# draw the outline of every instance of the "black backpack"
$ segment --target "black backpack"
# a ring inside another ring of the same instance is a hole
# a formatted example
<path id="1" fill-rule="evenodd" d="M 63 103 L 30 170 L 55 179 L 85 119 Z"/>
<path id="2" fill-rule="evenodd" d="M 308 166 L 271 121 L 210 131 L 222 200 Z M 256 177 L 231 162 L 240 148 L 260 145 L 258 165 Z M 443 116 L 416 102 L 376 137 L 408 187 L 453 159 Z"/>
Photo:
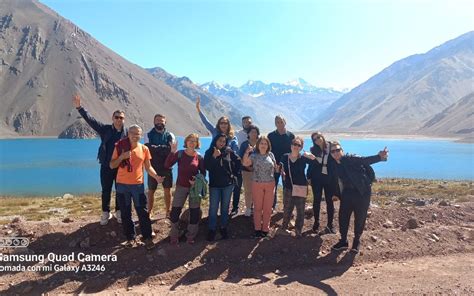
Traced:
<path id="1" fill-rule="evenodd" d="M 376 177 L 375 172 L 371 165 L 361 165 L 361 168 L 365 177 L 369 182 L 369 184 L 372 184 L 374 182 L 376 182 Z"/>

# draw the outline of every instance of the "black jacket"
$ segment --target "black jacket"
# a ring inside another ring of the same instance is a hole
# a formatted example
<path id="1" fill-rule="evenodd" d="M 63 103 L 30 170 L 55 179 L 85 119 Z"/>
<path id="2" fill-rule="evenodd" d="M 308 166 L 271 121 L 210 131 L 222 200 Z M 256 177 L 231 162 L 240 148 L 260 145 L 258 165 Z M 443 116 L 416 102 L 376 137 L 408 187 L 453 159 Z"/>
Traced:
<path id="1" fill-rule="evenodd" d="M 370 196 L 371 192 L 371 183 L 370 179 L 365 170 L 364 165 L 368 166 L 369 165 L 382 161 L 379 155 L 377 155 L 366 157 L 361 157 L 359 156 L 346 154 L 336 166 L 337 176 L 342 181 L 343 185 L 343 189 L 354 188 L 363 196 Z M 341 196 L 340 187 L 338 196 Z"/>
<path id="2" fill-rule="evenodd" d="M 322 169 L 323 165 L 317 161 L 312 161 L 307 171 L 307 179 L 311 179 L 311 182 L 314 183 L 321 182 L 322 175 Z M 331 186 L 337 186 L 337 176 L 335 172 L 336 170 L 336 162 L 329 152 L 326 165 L 327 169 L 327 175 L 330 181 Z M 319 148 L 312 147 L 310 152 L 317 157 L 324 157 L 324 155 Z"/>
<path id="3" fill-rule="evenodd" d="M 234 151 L 228 152 L 223 149 L 221 151 L 222 154 L 218 157 L 214 159 L 213 154 L 214 148 L 211 148 L 206 151 L 204 158 L 205 167 L 209 172 L 209 187 L 225 187 L 230 185 L 235 184 L 236 177 L 239 173 L 241 169 L 241 159 Z M 230 157 L 230 163 L 227 156 L 227 155 L 231 156 Z"/>
<path id="4" fill-rule="evenodd" d="M 110 124 L 105 124 L 98 121 L 93 117 L 89 114 L 85 108 L 81 107 L 78 111 L 87 123 L 97 132 L 101 139 L 101 143 L 99 147 L 97 156 L 99 163 L 103 165 L 108 166 L 112 156 L 115 142 L 119 140 L 128 136 L 128 129 L 124 127 L 120 133 L 118 140 L 114 136 L 118 131 Z"/>
<path id="5" fill-rule="evenodd" d="M 290 153 L 291 151 L 291 143 L 295 136 L 293 133 L 288 131 L 284 134 L 279 134 L 278 130 L 276 130 L 268 134 L 268 139 L 270 140 L 272 149 L 271 150 L 271 151 L 275 157 L 275 158 L 278 162 L 285 153 Z"/>

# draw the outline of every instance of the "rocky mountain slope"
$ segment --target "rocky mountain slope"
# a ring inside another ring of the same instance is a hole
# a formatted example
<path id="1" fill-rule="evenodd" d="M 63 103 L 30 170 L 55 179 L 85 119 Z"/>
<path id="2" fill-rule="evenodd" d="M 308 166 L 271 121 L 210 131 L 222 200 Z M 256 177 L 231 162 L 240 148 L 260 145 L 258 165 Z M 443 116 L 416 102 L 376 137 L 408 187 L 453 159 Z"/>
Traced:
<path id="1" fill-rule="evenodd" d="M 0 90 L 2 107 L 0 111 L 0 136 L 6 137 L 17 136 L 56 136 L 62 133 L 68 137 L 90 136 L 87 126 L 81 123 L 77 111 L 72 107 L 71 96 L 76 92 L 82 96 L 84 106 L 98 119 L 104 122 L 111 122 L 111 115 L 114 110 L 123 109 L 127 114 L 126 124 L 138 123 L 147 129 L 152 126 L 153 115 L 158 112 L 180 120 L 169 120 L 169 128 L 180 135 L 192 132 L 208 133 L 200 122 L 193 105 L 188 99 L 165 83 L 156 79 L 145 70 L 121 57 L 100 43 L 88 34 L 38 1 L 19 1 L 7 0 L 0 2 Z"/>
<path id="2" fill-rule="evenodd" d="M 210 93 L 205 91 L 198 85 L 194 83 L 187 77 L 178 77 L 167 72 L 163 69 L 159 67 L 147 69 L 154 77 L 164 82 L 168 85 L 176 90 L 195 104 L 196 96 L 200 96 L 203 111 L 211 122 L 216 122 L 222 116 L 228 116 L 234 125 L 240 125 L 242 116 L 240 109 L 233 106 L 225 101 L 221 100 Z"/>
<path id="3" fill-rule="evenodd" d="M 425 53 L 411 56 L 396 62 L 340 98 L 329 106 L 327 110 L 308 123 L 305 128 L 312 129 L 317 128 L 329 131 L 359 131 L 385 133 L 419 133 L 424 124 L 434 116 L 460 99 L 474 91 L 473 79 L 474 75 L 474 30 L 445 43 Z"/>

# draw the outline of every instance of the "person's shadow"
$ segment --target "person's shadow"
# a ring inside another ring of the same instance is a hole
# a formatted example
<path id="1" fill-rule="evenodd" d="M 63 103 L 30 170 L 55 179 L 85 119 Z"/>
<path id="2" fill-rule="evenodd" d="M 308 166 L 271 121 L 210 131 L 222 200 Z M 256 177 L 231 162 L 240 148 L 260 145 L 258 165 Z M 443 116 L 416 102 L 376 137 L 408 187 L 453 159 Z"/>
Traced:
<path id="1" fill-rule="evenodd" d="M 257 285 L 272 280 L 264 274 L 275 273 L 280 277 L 273 282 L 277 285 L 285 285 L 296 282 L 317 288 L 328 294 L 335 295 L 336 293 L 331 286 L 322 282 L 327 279 L 341 275 L 351 267 L 355 258 L 355 254 L 347 252 L 343 258 L 337 261 L 342 252 L 332 252 L 325 256 L 321 256 L 320 252 L 322 240 L 319 236 L 313 237 L 308 235 L 299 239 L 287 236 L 276 235 L 273 239 L 236 239 L 230 246 L 228 241 L 218 241 L 201 259 L 202 265 L 189 271 L 176 282 L 169 290 L 174 290 L 183 285 L 191 285 L 203 281 L 221 278 L 226 282 L 238 283 L 245 279 L 257 279 L 258 281 L 248 285 Z M 301 276 L 299 270 L 307 270 L 308 268 L 315 269 L 314 276 Z M 231 259 L 225 255 L 232 251 Z"/>
<path id="2" fill-rule="evenodd" d="M 294 282 L 313 287 L 318 289 L 329 295 L 337 295 L 337 293 L 330 285 L 323 282 L 323 281 L 331 278 L 340 276 L 346 272 L 353 264 L 356 254 L 349 251 L 338 261 L 337 260 L 341 252 L 330 252 L 327 256 L 319 258 L 314 261 L 313 269 L 314 273 L 310 276 L 301 274 L 300 270 L 283 269 L 279 275 L 284 275 L 274 281 L 275 285 L 287 285 Z"/>
<path id="3" fill-rule="evenodd" d="M 95 293 L 103 291 L 118 281 L 126 281 L 128 286 L 144 283 L 149 277 L 165 273 L 180 267 L 193 260 L 203 252 L 207 244 L 205 238 L 207 219 L 203 219 L 200 223 L 200 227 L 195 244 L 191 245 L 182 242 L 177 246 L 171 245 L 167 236 L 168 228 L 164 221 L 159 226 L 154 225 L 154 230 L 163 238 L 157 243 L 155 249 L 148 251 L 142 246 L 131 249 L 124 248 L 121 244 L 125 239 L 121 226 L 112 219 L 106 226 L 102 226 L 97 223 L 88 223 L 70 234 L 63 231 L 52 232 L 41 236 L 33 240 L 28 247 L 28 251 L 36 255 L 43 255 L 46 259 L 49 253 L 58 255 L 69 255 L 74 252 L 76 258 L 79 253 L 99 255 L 108 255 L 112 254 L 117 257 L 117 261 L 92 262 L 78 262 L 77 260 L 64 262 L 46 262 L 45 265 L 64 265 L 79 266 L 80 270 L 87 264 L 98 265 L 103 265 L 103 270 L 74 272 L 66 271 L 42 271 L 37 273 L 45 278 L 39 283 L 28 275 L 27 279 L 9 287 L 0 294 L 5 295 L 35 295 L 49 292 L 69 282 L 80 282 L 79 287 L 70 293 Z M 31 263 L 25 263 L 24 266 L 35 265 Z M 139 226 L 136 233 L 140 234 Z"/>

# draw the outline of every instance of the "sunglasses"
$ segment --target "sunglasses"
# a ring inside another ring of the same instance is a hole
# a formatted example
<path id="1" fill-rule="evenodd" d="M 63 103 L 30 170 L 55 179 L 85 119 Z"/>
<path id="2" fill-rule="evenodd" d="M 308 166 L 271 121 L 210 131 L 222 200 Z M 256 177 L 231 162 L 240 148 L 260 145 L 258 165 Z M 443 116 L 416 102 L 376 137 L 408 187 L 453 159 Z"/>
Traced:
<path id="1" fill-rule="evenodd" d="M 222 124 L 227 125 L 230 123 L 226 122 L 220 122 L 219 125 L 224 125 Z"/>
<path id="2" fill-rule="evenodd" d="M 292 143 L 292 146 L 302 147 L 302 145 L 296 143 Z"/>
<path id="3" fill-rule="evenodd" d="M 317 139 L 321 139 L 324 137 L 320 136 L 317 136 L 313 138 L 313 141 L 316 141 Z"/>
<path id="4" fill-rule="evenodd" d="M 122 119 L 122 120 L 126 117 L 120 116 L 114 116 L 115 119 Z"/>
<path id="5" fill-rule="evenodd" d="M 342 149 L 338 148 L 340 149 L 337 149 L 331 150 L 331 153 L 334 153 L 342 151 Z"/>

